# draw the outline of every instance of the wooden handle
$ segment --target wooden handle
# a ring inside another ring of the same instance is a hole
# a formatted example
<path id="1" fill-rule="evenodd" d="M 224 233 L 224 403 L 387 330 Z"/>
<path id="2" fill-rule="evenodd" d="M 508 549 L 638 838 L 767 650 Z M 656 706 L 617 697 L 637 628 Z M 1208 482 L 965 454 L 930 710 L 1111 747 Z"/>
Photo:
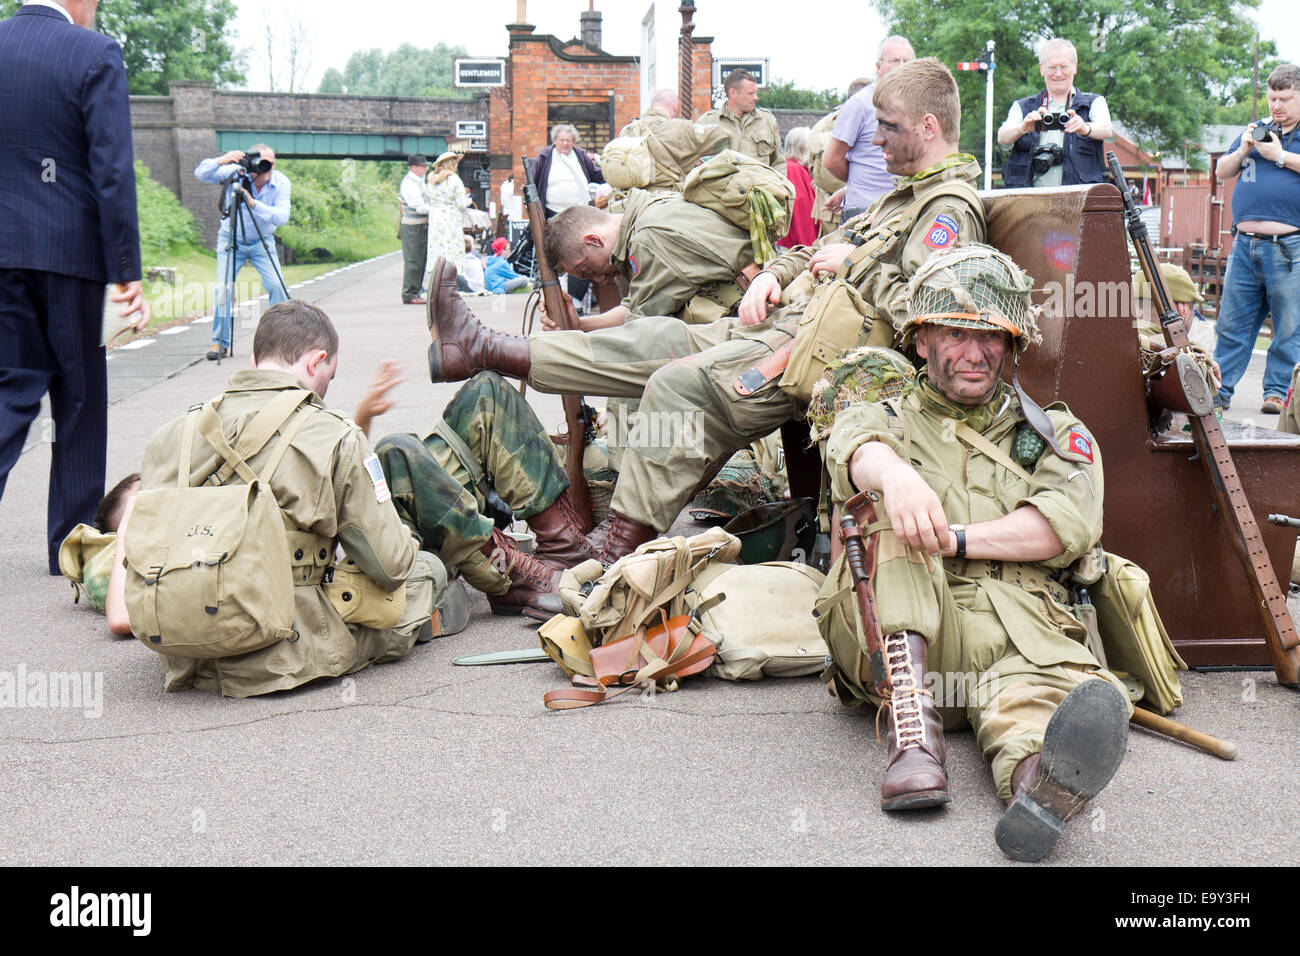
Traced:
<path id="1" fill-rule="evenodd" d="M 1145 728 L 1177 740 L 1183 741 L 1224 760 L 1234 760 L 1238 752 L 1237 745 L 1231 741 L 1226 741 L 1192 729 L 1184 725 L 1136 706 L 1131 717 L 1131 722 Z"/>

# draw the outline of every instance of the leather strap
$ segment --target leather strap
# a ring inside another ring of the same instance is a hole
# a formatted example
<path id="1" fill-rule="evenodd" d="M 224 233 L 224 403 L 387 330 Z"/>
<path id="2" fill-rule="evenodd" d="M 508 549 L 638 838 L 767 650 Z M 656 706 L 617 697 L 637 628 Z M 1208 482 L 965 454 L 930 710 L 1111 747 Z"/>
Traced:
<path id="1" fill-rule="evenodd" d="M 733 382 L 733 388 L 738 395 L 747 396 L 752 394 L 772 380 L 781 376 L 788 365 L 794 346 L 793 338 L 769 356 L 739 375 Z"/>

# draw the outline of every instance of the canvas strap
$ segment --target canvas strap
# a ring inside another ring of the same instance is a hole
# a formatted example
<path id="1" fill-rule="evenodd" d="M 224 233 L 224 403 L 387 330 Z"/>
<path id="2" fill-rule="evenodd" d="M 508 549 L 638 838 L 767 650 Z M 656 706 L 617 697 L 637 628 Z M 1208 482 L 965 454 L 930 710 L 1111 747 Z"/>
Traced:
<path id="1" fill-rule="evenodd" d="M 957 422 L 955 428 L 955 433 L 957 437 L 987 457 L 1001 465 L 1026 482 L 1032 482 L 1032 478 L 1028 472 L 1008 455 L 982 435 L 963 422 Z"/>
<path id="2" fill-rule="evenodd" d="M 437 418 L 432 432 L 445 441 L 461 465 L 469 472 L 472 482 L 483 498 L 487 498 L 489 489 L 486 476 L 478 460 L 466 443 L 444 418 Z"/>

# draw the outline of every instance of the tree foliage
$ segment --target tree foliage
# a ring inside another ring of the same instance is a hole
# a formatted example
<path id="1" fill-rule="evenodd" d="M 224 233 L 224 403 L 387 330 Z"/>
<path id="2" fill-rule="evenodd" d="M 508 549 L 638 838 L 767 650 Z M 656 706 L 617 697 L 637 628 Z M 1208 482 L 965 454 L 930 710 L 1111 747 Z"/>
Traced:
<path id="1" fill-rule="evenodd" d="M 467 55 L 465 49 L 440 42 L 431 49 L 404 44 L 386 55 L 378 48 L 354 51 L 341 73 L 337 68 L 327 69 L 317 92 L 381 96 L 430 96 L 467 98 L 472 94 L 454 87 L 453 58 Z"/>
<path id="2" fill-rule="evenodd" d="M 997 66 L 994 77 L 994 126 L 1001 124 L 1012 101 L 1043 89 L 1035 52 L 1045 40 L 1058 36 L 1070 40 L 1080 52 L 1076 88 L 1106 96 L 1113 119 L 1141 144 L 1153 150 L 1182 153 L 1186 141 L 1198 142 L 1203 123 L 1219 121 L 1220 110 L 1239 111 L 1243 80 L 1247 104 L 1257 28 L 1244 11 L 1258 6 L 1259 0 L 951 0 L 941 5 L 929 0 L 880 0 L 881 17 L 889 24 L 889 32 L 908 36 L 919 55 L 934 55 L 950 67 L 981 56 L 989 39 L 996 42 Z M 956 73 L 963 103 L 962 148 L 981 156 L 984 124 L 984 76 L 979 72 Z M 1272 42 L 1261 44 L 1261 57 L 1275 52 Z"/>
<path id="3" fill-rule="evenodd" d="M 759 92 L 759 105 L 768 109 L 786 109 L 830 111 L 838 107 L 844 98 L 842 93 L 833 89 L 815 90 L 797 88 L 792 81 L 772 82 Z"/>
<path id="4" fill-rule="evenodd" d="M 235 51 L 230 32 L 236 13 L 234 0 L 114 0 L 99 5 L 96 28 L 121 43 L 130 93 L 137 95 L 166 95 L 170 81 L 206 81 L 220 86 L 241 84 L 245 79 L 243 55 Z M 9 17 L 21 4 L 21 0 L 0 0 L 0 16 Z"/>

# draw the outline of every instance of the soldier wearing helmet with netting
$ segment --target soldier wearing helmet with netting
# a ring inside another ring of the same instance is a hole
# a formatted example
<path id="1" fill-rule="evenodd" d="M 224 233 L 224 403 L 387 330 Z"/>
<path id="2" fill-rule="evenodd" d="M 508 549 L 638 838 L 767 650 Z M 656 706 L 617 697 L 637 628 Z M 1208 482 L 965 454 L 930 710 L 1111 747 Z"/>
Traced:
<path id="1" fill-rule="evenodd" d="M 1089 431 L 1060 403 L 1042 409 L 1001 379 L 1015 355 L 1040 341 L 1028 278 L 1009 258 L 988 246 L 969 244 L 934 254 L 908 283 L 902 337 L 925 362 L 912 389 L 900 398 L 856 405 L 837 413 L 826 455 L 837 507 L 865 492 L 879 520 L 862 528 L 874 547 L 875 629 L 882 650 L 883 680 L 871 675 L 862 615 L 854 601 L 840 596 L 852 580 L 842 555 L 832 568 L 817 607 L 832 658 L 825 677 L 833 694 L 850 707 L 868 701 L 882 708 L 889 758 L 881 790 L 884 809 L 899 810 L 949 803 L 944 732 L 971 727 L 1007 808 L 995 831 L 998 843 L 1014 859 L 1037 860 L 1049 850 L 1069 816 L 1108 782 L 1123 755 L 1130 705 L 1119 681 L 1101 666 L 1087 644 L 1087 631 L 1072 612 L 1065 570 L 1096 548 L 1102 529 L 1103 478 L 1099 451 Z"/>

